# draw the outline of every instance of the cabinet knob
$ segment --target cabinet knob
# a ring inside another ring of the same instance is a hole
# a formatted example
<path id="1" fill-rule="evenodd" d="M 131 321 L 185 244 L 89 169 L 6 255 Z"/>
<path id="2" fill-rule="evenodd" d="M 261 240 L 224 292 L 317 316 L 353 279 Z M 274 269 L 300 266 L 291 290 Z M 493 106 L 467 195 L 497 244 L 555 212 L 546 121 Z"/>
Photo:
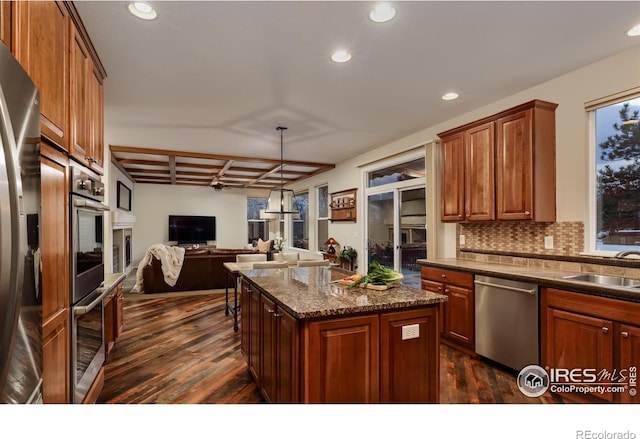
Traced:
<path id="1" fill-rule="evenodd" d="M 274 313 L 275 311 L 275 309 L 269 309 L 268 312 L 270 313 Z"/>
<path id="2" fill-rule="evenodd" d="M 462 218 L 463 217 L 460 213 L 458 216 L 458 218 Z"/>
<path id="3" fill-rule="evenodd" d="M 447 293 L 451 291 L 448 289 L 443 290 L 446 292 L 444 293 Z"/>
<path id="4" fill-rule="evenodd" d="M 605 334 L 609 332 L 609 328 L 607 327 L 602 327 L 603 334 L 604 332 Z"/>
<path id="5" fill-rule="evenodd" d="M 440 287 L 437 287 L 437 290 L 442 290 L 442 289 L 441 285 Z"/>
<path id="6" fill-rule="evenodd" d="M 443 278 L 446 278 L 446 274 L 441 274 L 442 279 Z"/>
<path id="7" fill-rule="evenodd" d="M 622 337 L 624 338 L 628 338 L 629 334 L 628 332 L 624 331 L 622 332 L 621 333 Z"/>
<path id="8" fill-rule="evenodd" d="M 281 315 L 277 313 L 274 313 L 273 316 L 274 318 L 278 318 L 282 316 Z"/>
<path id="9" fill-rule="evenodd" d="M 529 211 L 525 211 L 524 214 L 526 215 L 530 215 L 530 212 Z"/>

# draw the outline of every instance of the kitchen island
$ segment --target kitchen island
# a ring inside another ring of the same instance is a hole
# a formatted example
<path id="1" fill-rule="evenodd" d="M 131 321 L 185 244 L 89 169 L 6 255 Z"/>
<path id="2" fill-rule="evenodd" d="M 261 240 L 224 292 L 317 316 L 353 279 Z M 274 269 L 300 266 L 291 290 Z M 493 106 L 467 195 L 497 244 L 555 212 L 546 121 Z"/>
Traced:
<path id="1" fill-rule="evenodd" d="M 247 359 L 249 368 L 266 400 L 270 402 L 332 403 L 381 403 L 401 402 L 438 403 L 439 349 L 438 313 L 440 304 L 446 300 L 446 296 L 400 285 L 382 291 L 357 287 L 351 289 L 337 282 L 353 273 L 334 267 L 305 267 L 299 268 L 250 270 L 241 271 L 241 323 L 242 351 Z"/>

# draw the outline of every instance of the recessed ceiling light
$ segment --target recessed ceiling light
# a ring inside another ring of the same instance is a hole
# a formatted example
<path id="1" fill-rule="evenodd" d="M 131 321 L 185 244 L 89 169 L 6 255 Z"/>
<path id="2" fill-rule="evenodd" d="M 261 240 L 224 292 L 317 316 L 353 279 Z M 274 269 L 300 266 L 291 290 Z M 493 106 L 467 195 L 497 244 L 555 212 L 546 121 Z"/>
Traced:
<path id="1" fill-rule="evenodd" d="M 344 63 L 350 61 L 352 57 L 350 53 L 348 51 L 344 50 L 338 50 L 332 54 L 331 58 L 334 62 L 339 63 Z"/>
<path id="2" fill-rule="evenodd" d="M 128 9 L 130 13 L 139 18 L 147 20 L 153 20 L 157 17 L 157 13 L 152 6 L 147 3 L 141 2 L 133 2 L 128 4 Z"/>
<path id="3" fill-rule="evenodd" d="M 627 33 L 628 36 L 640 36 L 640 23 L 629 30 Z"/>
<path id="4" fill-rule="evenodd" d="M 387 22 L 394 18 L 396 12 L 394 8 L 390 4 L 386 3 L 380 3 L 370 12 L 369 16 L 371 20 L 377 23 L 382 23 Z"/>
<path id="5" fill-rule="evenodd" d="M 450 92 L 445 94 L 442 97 L 443 100 L 453 100 L 459 97 L 458 93 L 452 92 Z"/>

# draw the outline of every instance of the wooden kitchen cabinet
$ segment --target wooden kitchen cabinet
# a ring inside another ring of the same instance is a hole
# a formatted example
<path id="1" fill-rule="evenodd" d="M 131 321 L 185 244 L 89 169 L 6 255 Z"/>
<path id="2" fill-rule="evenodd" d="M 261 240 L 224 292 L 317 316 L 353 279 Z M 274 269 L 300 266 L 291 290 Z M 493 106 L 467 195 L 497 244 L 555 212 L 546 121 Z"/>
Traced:
<path id="1" fill-rule="evenodd" d="M 76 28 L 72 26 L 71 31 L 70 55 L 71 137 L 69 154 L 82 164 L 99 173 L 103 173 L 103 111 L 102 78 L 95 68 L 90 53 L 82 36 Z"/>
<path id="2" fill-rule="evenodd" d="M 434 308 L 411 311 L 406 311 L 382 314 L 380 318 L 380 332 L 381 336 L 380 345 L 380 402 L 385 403 L 395 402 L 414 403 L 429 401 L 438 401 L 439 392 L 437 371 L 430 366 L 434 358 L 439 358 L 437 314 L 438 310 Z M 402 327 L 408 325 L 418 325 L 419 337 L 407 340 L 402 340 Z"/>
<path id="3" fill-rule="evenodd" d="M 43 136 L 55 145 L 67 151 L 69 147 L 69 91 L 68 68 L 69 41 L 70 23 L 68 10 L 63 2 L 43 1 L 15 1 L 13 22 L 15 26 L 14 54 L 34 82 L 40 92 L 41 130 Z"/>
<path id="4" fill-rule="evenodd" d="M 305 402 L 312 403 L 326 402 L 331 403 L 346 403 L 357 401 L 364 403 L 379 402 L 379 320 L 377 315 L 364 316 L 340 318 L 308 323 L 306 330 L 307 342 L 304 357 L 305 370 L 303 374 L 309 378 L 304 380 Z"/>
<path id="5" fill-rule="evenodd" d="M 67 403 L 71 402 L 70 387 L 70 330 L 69 263 L 68 242 L 69 238 L 68 211 L 68 176 L 67 157 L 56 149 L 42 142 L 41 149 L 41 218 L 40 224 L 41 232 L 41 277 L 43 340 L 43 399 L 45 403 Z"/>
<path id="6" fill-rule="evenodd" d="M 439 328 L 442 341 L 460 348 L 470 353 L 475 353 L 475 297 L 473 283 L 473 274 L 443 269 L 435 267 L 421 267 L 421 289 L 447 295 L 448 300 L 440 305 L 440 323 Z"/>
<path id="7" fill-rule="evenodd" d="M 113 348 L 122 331 L 123 323 L 123 313 L 124 297 L 121 282 L 103 299 L 104 319 L 104 337 L 106 353 L 108 354 Z"/>
<path id="8" fill-rule="evenodd" d="M 593 392 L 587 396 L 580 394 L 561 394 L 577 400 L 636 403 L 640 402 L 640 396 L 629 393 L 634 384 L 629 380 L 640 360 L 640 304 L 626 301 L 549 288 L 541 288 L 541 366 L 557 369 L 594 369 L 596 373 L 607 372 L 619 377 L 626 376 L 620 383 L 629 385 L 623 393 Z M 599 382 L 608 383 L 607 379 L 600 377 Z"/>
<path id="9" fill-rule="evenodd" d="M 534 100 L 491 116 L 439 134 L 441 141 L 441 221 L 530 220 L 544 222 L 555 221 L 555 104 L 538 100 Z"/>
<path id="10" fill-rule="evenodd" d="M 260 372 L 262 394 L 268 402 L 276 402 L 283 403 L 299 401 L 298 384 L 298 356 L 299 352 L 298 345 L 297 324 L 296 320 L 262 294 L 260 300 L 261 310 L 260 322 L 261 326 L 261 351 Z"/>
<path id="11" fill-rule="evenodd" d="M 0 0 L 0 41 L 5 44 L 6 47 L 10 49 L 12 48 L 11 41 L 11 27 L 12 9 L 11 2 L 7 0 Z"/>

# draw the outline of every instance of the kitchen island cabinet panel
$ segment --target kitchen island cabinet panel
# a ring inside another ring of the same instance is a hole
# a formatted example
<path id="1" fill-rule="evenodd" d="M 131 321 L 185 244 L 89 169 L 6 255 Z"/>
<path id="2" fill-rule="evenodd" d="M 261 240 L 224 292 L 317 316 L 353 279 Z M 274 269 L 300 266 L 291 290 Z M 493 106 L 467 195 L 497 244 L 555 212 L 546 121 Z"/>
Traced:
<path id="1" fill-rule="evenodd" d="M 307 348 L 304 355 L 307 368 L 305 373 L 310 378 L 305 381 L 305 403 L 347 403 L 356 401 L 362 403 L 378 402 L 379 398 L 378 376 L 379 372 L 379 361 L 378 356 L 379 340 L 378 317 L 374 315 L 308 323 L 306 331 L 308 339 Z"/>
<path id="2" fill-rule="evenodd" d="M 447 299 L 441 295 L 401 285 L 382 291 L 359 288 L 350 289 L 336 282 L 351 272 L 335 267 L 302 267 L 298 268 L 242 271 L 242 287 L 241 326 L 242 348 L 252 374 L 267 401 L 317 403 L 436 402 L 439 371 L 438 336 L 437 332 L 439 304 Z M 405 325 L 417 325 L 418 333 L 409 340 L 402 340 L 402 332 Z M 398 376 L 381 376 L 382 362 L 385 373 Z M 385 386 L 385 397 L 381 396 L 381 385 Z"/>
<path id="3" fill-rule="evenodd" d="M 380 326 L 381 341 L 380 364 L 381 375 L 380 390 L 380 402 L 385 403 L 395 402 L 412 403 L 438 400 L 439 391 L 438 387 L 439 377 L 434 375 L 436 371 L 430 366 L 434 360 L 439 361 L 437 317 L 438 309 L 433 308 L 421 310 L 382 314 Z M 417 338 L 403 339 L 403 326 L 418 325 Z"/>

